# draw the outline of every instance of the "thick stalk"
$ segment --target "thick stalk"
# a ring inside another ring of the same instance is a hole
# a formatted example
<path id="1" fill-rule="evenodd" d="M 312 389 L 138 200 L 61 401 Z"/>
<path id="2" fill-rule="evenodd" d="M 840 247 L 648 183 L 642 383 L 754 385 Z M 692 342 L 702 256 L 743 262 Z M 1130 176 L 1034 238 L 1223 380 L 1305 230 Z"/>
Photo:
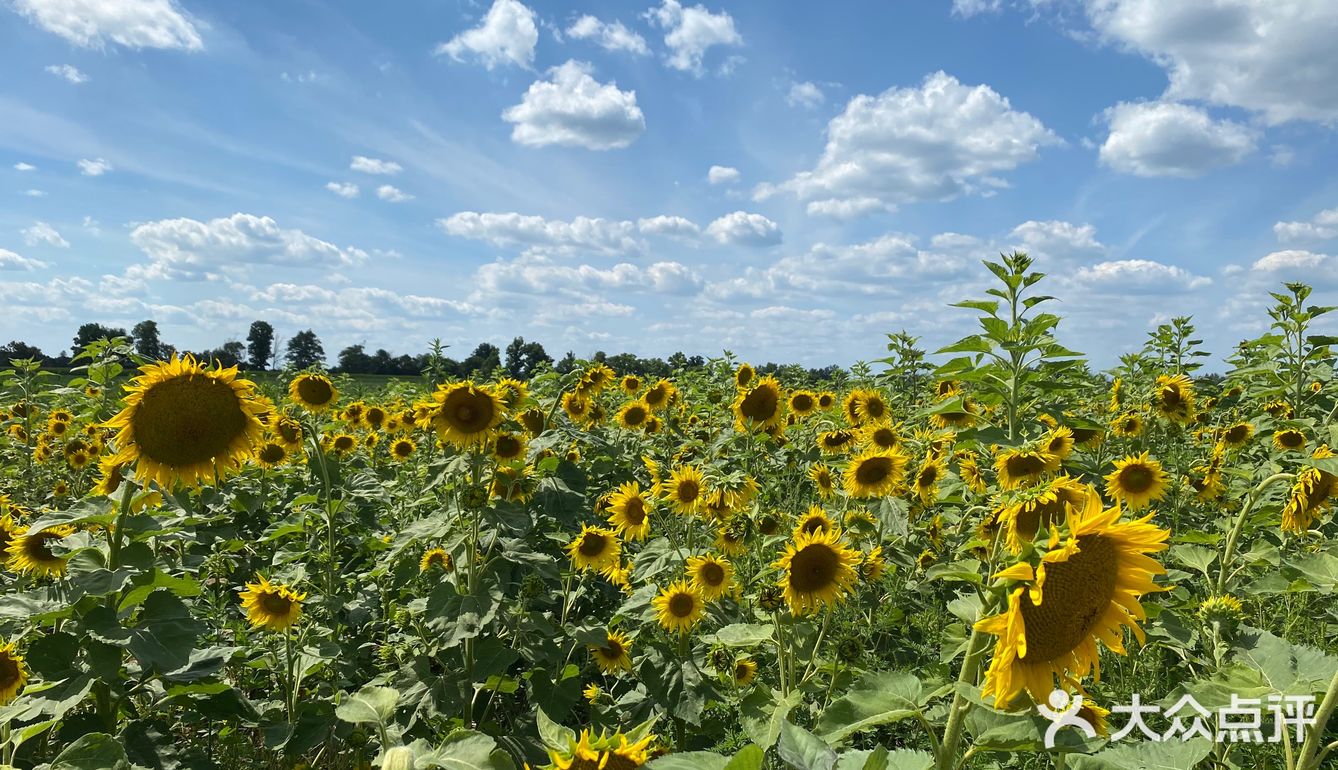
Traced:
<path id="1" fill-rule="evenodd" d="M 952 770 L 957 766 L 956 757 L 964 726 L 965 717 L 972 705 L 963 695 L 962 690 L 967 686 L 974 685 L 979 671 L 979 660 L 985 649 L 988 639 L 988 635 L 973 628 L 953 699 L 948 715 L 948 720 L 939 752 L 937 766 L 941 770 Z"/>
<path id="2" fill-rule="evenodd" d="M 1236 546 L 1245 523 L 1259 498 L 1266 489 L 1274 483 L 1294 478 L 1293 474 L 1285 473 L 1277 473 L 1263 480 L 1249 493 L 1236 519 L 1225 543 L 1220 559 L 1220 567 L 1214 590 L 1215 595 L 1220 595 L 1224 592 L 1230 571 L 1230 563 L 1234 556 Z"/>
<path id="3" fill-rule="evenodd" d="M 1318 770 L 1320 763 L 1317 755 L 1329 720 L 1338 706 L 1338 673 L 1334 674 L 1316 712 L 1314 724 L 1310 727 L 1295 766 L 1297 770 Z"/>

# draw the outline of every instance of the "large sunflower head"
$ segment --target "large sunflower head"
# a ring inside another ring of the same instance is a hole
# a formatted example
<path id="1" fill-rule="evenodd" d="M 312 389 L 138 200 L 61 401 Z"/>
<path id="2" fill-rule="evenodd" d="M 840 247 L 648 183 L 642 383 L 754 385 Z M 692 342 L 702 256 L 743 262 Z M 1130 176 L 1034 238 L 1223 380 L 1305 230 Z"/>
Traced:
<path id="1" fill-rule="evenodd" d="M 805 615 L 840 602 L 858 581 L 857 567 L 861 560 L 860 553 L 848 547 L 834 531 L 797 534 L 773 566 L 785 572 L 778 585 L 784 590 L 784 598 L 794 615 Z"/>
<path id="2" fill-rule="evenodd" d="M 756 377 L 756 373 L 753 367 L 747 363 L 743 363 L 735 370 L 734 377 L 734 383 L 736 388 L 741 389 L 747 389 Z"/>
<path id="3" fill-rule="evenodd" d="M 20 529 L 14 531 L 6 552 L 6 566 L 14 572 L 39 576 L 60 576 L 65 574 L 68 557 L 56 555 L 50 548 L 56 542 L 74 533 L 74 528 L 68 525 L 58 525 L 34 532 Z"/>
<path id="4" fill-rule="evenodd" d="M 626 403 L 619 411 L 616 416 L 617 424 L 626 429 L 641 429 L 646 427 L 647 422 L 652 416 L 652 410 L 647 404 L 640 400 L 633 400 Z"/>
<path id="5" fill-rule="evenodd" d="M 1040 449 L 1024 447 L 1014 447 L 999 452 L 995 459 L 995 469 L 1001 487 L 1006 490 L 1032 485 L 1039 481 L 1045 473 L 1057 470 L 1059 465 L 1058 458 Z"/>
<path id="6" fill-rule="evenodd" d="M 686 562 L 686 574 L 692 586 L 705 601 L 712 601 L 726 594 L 731 588 L 734 569 L 729 560 L 708 554 L 709 555 L 689 557 Z"/>
<path id="7" fill-rule="evenodd" d="M 264 468 L 276 467 L 284 463 L 288 456 L 288 451 L 282 443 L 271 441 L 266 441 L 260 445 L 255 454 L 256 462 Z"/>
<path id="8" fill-rule="evenodd" d="M 1127 438 L 1136 437 L 1142 433 L 1144 426 L 1143 419 L 1138 413 L 1132 412 L 1127 412 L 1115 418 L 1111 423 L 1111 427 L 1116 436 Z"/>
<path id="9" fill-rule="evenodd" d="M 946 474 L 946 464 L 941 457 L 931 454 L 926 456 L 915 475 L 913 483 L 913 491 L 922 505 L 930 505 L 937 501 L 940 483 Z"/>
<path id="10" fill-rule="evenodd" d="M 419 564 L 420 573 L 426 573 L 435 567 L 445 572 L 449 573 L 454 571 L 454 561 L 452 556 L 445 550 L 439 547 L 429 549 L 425 551 L 420 559 Z"/>
<path id="11" fill-rule="evenodd" d="M 1016 581 L 1003 612 L 977 622 L 977 629 L 998 637 L 981 695 L 994 697 L 995 703 L 1005 706 L 1024 690 L 1041 703 L 1055 687 L 1055 681 L 1075 681 L 1094 671 L 1099 675 L 1098 639 L 1116 654 L 1126 654 L 1121 631 L 1127 625 L 1141 642 L 1144 636 L 1135 619 L 1147 617 L 1138 599 L 1144 594 L 1162 590 L 1152 579 L 1166 570 L 1146 554 L 1166 549 L 1169 532 L 1149 522 L 1151 517 L 1121 523 L 1121 508 L 1104 509 L 1099 495 L 1090 489 L 1082 511 L 1068 516 L 1066 541 L 1045 553 L 1037 566 L 1023 560 L 996 575 L 997 579 Z"/>
<path id="12" fill-rule="evenodd" d="M 486 445 L 493 429 L 503 420 L 504 409 L 501 401 L 491 389 L 476 386 L 472 381 L 440 386 L 433 396 L 436 406 L 431 418 L 431 422 L 443 440 L 459 448 Z"/>
<path id="13" fill-rule="evenodd" d="M 1061 426 L 1054 428 L 1042 438 L 1039 445 L 1042 450 L 1062 461 L 1068 459 L 1075 446 L 1075 438 L 1073 432 L 1070 428 Z"/>
<path id="14" fill-rule="evenodd" d="M 621 554 L 621 546 L 615 532 L 607 528 L 582 525 L 582 531 L 567 545 L 567 550 L 574 566 L 579 569 L 597 572 L 610 564 L 617 564 Z"/>
<path id="15" fill-rule="evenodd" d="M 704 502 L 705 492 L 704 477 L 700 470 L 692 466 L 682 466 L 673 469 L 667 482 L 661 485 L 661 490 L 676 512 L 682 514 L 694 514 Z"/>
<path id="16" fill-rule="evenodd" d="M 1291 492 L 1282 512 L 1282 529 L 1289 532 L 1302 533 L 1307 531 L 1320 514 L 1338 498 L 1338 477 L 1313 465 L 1298 471 Z M 1320 445 L 1312 455 L 1318 460 L 1335 456 L 1326 445 Z"/>
<path id="17" fill-rule="evenodd" d="M 816 532 L 827 533 L 837 529 L 836 525 L 821 507 L 816 505 L 809 508 L 804 514 L 799 517 L 793 532 L 795 537 L 801 534 L 812 534 Z"/>
<path id="18" fill-rule="evenodd" d="M 1223 429 L 1219 440 L 1228 448 L 1237 449 L 1244 447 L 1254 435 L 1255 430 L 1253 425 L 1248 422 L 1240 422 Z"/>
<path id="19" fill-rule="evenodd" d="M 658 622 L 667 630 L 687 634 L 695 624 L 700 621 L 704 613 L 705 598 L 686 580 L 679 580 L 666 587 L 651 602 L 656 611 Z"/>
<path id="20" fill-rule="evenodd" d="M 635 770 L 646 764 L 651 758 L 650 746 L 658 738 L 654 735 L 647 735 L 634 742 L 630 742 L 627 736 L 620 732 L 610 735 L 603 733 L 595 737 L 586 729 L 580 736 L 569 739 L 569 745 L 563 750 L 549 749 L 551 764 L 544 770 Z"/>
<path id="21" fill-rule="evenodd" d="M 825 454 L 837 454 L 847 452 L 855 446 L 859 435 L 852 430 L 833 430 L 820 433 L 817 438 L 817 444 L 821 452 Z"/>
<path id="22" fill-rule="evenodd" d="M 392 442 L 389 446 L 390 456 L 397 460 L 402 461 L 409 459 L 416 452 L 417 447 L 414 441 L 406 437 L 401 437 Z"/>
<path id="23" fill-rule="evenodd" d="M 308 594 L 296 592 L 286 585 L 272 583 L 262 576 L 257 575 L 258 583 L 247 583 L 241 595 L 242 607 L 247 611 L 248 619 L 253 627 L 267 629 L 273 631 L 286 631 L 298 621 L 302 612 L 302 603 Z"/>
<path id="24" fill-rule="evenodd" d="M 117 463 L 134 464 L 138 476 L 165 486 L 181 483 L 197 487 L 202 480 L 221 478 L 238 470 L 264 432 L 258 415 L 264 408 L 251 381 L 237 378 L 237 369 L 208 369 L 189 357 L 173 357 L 170 361 L 147 364 L 127 387 L 123 410 L 104 425 L 118 430 L 115 440 L 118 450 L 112 457 Z"/>
<path id="25" fill-rule="evenodd" d="M 818 408 L 818 396 L 810 390 L 801 390 L 791 392 L 788 402 L 789 411 L 798 418 L 804 418 L 814 413 Z"/>
<path id="26" fill-rule="evenodd" d="M 631 669 L 630 651 L 632 646 L 631 640 L 619 631 L 610 630 L 606 632 L 604 644 L 589 645 L 589 649 L 600 670 L 607 674 L 614 674 Z"/>
<path id="27" fill-rule="evenodd" d="M 522 436 L 509 432 L 499 432 L 492 438 L 490 446 L 492 456 L 499 461 L 506 462 L 525 459 L 527 449 L 527 442 Z"/>
<path id="28" fill-rule="evenodd" d="M 678 391 L 676 386 L 670 381 L 666 379 L 660 379 L 648 388 L 642 397 L 643 401 L 655 411 L 660 411 L 667 407 L 674 399 Z"/>
<path id="29" fill-rule="evenodd" d="M 893 494 L 901 482 L 904 475 L 908 457 L 895 450 L 869 449 L 850 459 L 845 472 L 844 479 L 845 488 L 852 497 L 862 498 L 883 497 Z"/>
<path id="30" fill-rule="evenodd" d="M 1285 428 L 1274 431 L 1272 440 L 1275 447 L 1280 450 L 1285 451 L 1303 451 L 1306 445 L 1306 436 L 1301 430 L 1294 428 Z"/>
<path id="31" fill-rule="evenodd" d="M 643 383 L 640 376 L 633 374 L 629 374 L 623 376 L 620 382 L 620 387 L 625 394 L 634 395 L 641 389 Z"/>
<path id="32" fill-rule="evenodd" d="M 562 408 L 574 424 L 582 426 L 590 424 L 593 420 L 593 404 L 589 399 L 575 391 L 570 391 L 563 394 L 561 401 Z"/>
<path id="33" fill-rule="evenodd" d="M 638 482 L 633 481 L 622 484 L 609 498 L 609 521 L 624 538 L 631 540 L 643 540 L 649 535 L 651 527 L 650 522 L 651 502 L 649 496 L 643 493 Z"/>
<path id="34" fill-rule="evenodd" d="M 0 706 L 7 705 L 15 699 L 23 689 L 28 681 L 29 675 L 27 667 L 22 655 L 18 653 L 14 643 L 10 642 L 0 645 Z"/>
<path id="35" fill-rule="evenodd" d="M 741 432 L 758 429 L 766 429 L 779 425 L 784 415 L 784 398 L 780 384 L 773 376 L 759 378 L 752 387 L 740 391 L 733 405 L 736 421 L 736 428 Z"/>
<path id="36" fill-rule="evenodd" d="M 1159 462 L 1149 457 L 1148 452 L 1135 456 L 1129 456 L 1115 462 L 1113 471 L 1105 477 L 1107 495 L 1122 502 L 1132 510 L 1138 510 L 1153 501 L 1162 499 L 1167 491 L 1167 476 Z"/>
<path id="37" fill-rule="evenodd" d="M 1162 375 L 1157 378 L 1154 396 L 1154 404 L 1158 412 L 1169 420 L 1182 424 L 1188 424 L 1194 416 L 1194 400 L 1193 385 L 1188 376 L 1181 374 L 1172 376 Z"/>
<path id="38" fill-rule="evenodd" d="M 319 412 L 330 408 L 338 399 L 338 392 L 330 379 L 323 375 L 312 373 L 304 373 L 299 375 L 290 382 L 288 389 L 289 398 L 304 409 L 311 412 Z"/>
<path id="39" fill-rule="evenodd" d="M 369 430 L 378 431 L 382 429 L 385 425 L 390 416 L 386 409 L 380 406 L 374 405 L 369 405 L 364 411 L 362 419 L 363 423 Z"/>

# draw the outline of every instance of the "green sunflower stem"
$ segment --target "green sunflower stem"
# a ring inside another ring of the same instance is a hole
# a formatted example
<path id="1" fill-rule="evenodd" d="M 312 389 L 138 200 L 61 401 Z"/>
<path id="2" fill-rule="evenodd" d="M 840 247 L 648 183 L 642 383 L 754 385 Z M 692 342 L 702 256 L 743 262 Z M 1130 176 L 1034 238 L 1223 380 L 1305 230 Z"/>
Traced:
<path id="1" fill-rule="evenodd" d="M 957 765 L 957 754 L 963 731 L 965 718 L 973 703 L 965 698 L 963 692 L 966 687 L 975 684 L 979 671 L 979 662 L 988 641 L 988 635 L 973 627 L 962 668 L 960 672 L 952 703 L 948 713 L 948 719 L 939 748 L 936 767 L 940 770 L 953 770 Z"/>
<path id="2" fill-rule="evenodd" d="M 122 478 L 122 492 L 118 502 L 118 511 L 109 540 L 108 568 L 114 572 L 120 565 L 120 557 L 123 525 L 130 509 L 130 499 L 133 493 L 133 485 L 128 478 Z"/>
<path id="3" fill-rule="evenodd" d="M 1309 728 L 1295 765 L 1296 770 L 1318 770 L 1321 761 L 1324 757 L 1320 754 L 1320 745 L 1330 719 L 1338 705 L 1338 673 L 1334 674 L 1316 712 L 1314 724 Z M 1331 746 L 1325 749 L 1324 754 L 1332 750 Z"/>
<path id="4" fill-rule="evenodd" d="M 1294 479 L 1294 475 L 1289 473 L 1277 473 L 1265 479 L 1255 486 L 1247 496 L 1228 536 L 1219 560 L 1220 564 L 1219 573 L 1214 585 L 1214 595 L 1221 595 L 1225 590 L 1237 544 L 1245 523 L 1262 493 L 1275 482 Z"/>
<path id="5" fill-rule="evenodd" d="M 294 680 L 293 644 L 291 629 L 284 630 L 285 656 L 284 682 L 285 712 L 287 720 L 290 725 L 294 722 L 294 715 L 296 699 Z"/>

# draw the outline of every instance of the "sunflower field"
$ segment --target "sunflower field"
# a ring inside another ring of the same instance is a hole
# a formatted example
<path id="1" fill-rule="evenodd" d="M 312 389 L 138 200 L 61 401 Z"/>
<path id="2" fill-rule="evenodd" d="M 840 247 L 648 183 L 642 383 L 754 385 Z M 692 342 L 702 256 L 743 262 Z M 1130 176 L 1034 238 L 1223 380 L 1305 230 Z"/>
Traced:
<path id="1" fill-rule="evenodd" d="M 1338 765 L 1338 485 L 1338 395 L 1331 338 L 1306 285 L 1288 284 L 1273 295 L 1269 332 L 1234 349 L 1225 376 L 1197 376 L 1203 355 L 1189 319 L 1175 319 L 1105 373 L 1062 345 L 1030 259 L 1017 252 L 987 263 L 994 288 L 948 312 L 978 315 L 978 331 L 928 357 L 907 334 L 889 335 L 885 357 L 822 381 L 769 377 L 729 356 L 654 382 L 587 361 L 570 373 L 454 381 L 434 373 L 373 388 L 323 371 L 244 373 L 195 360 L 137 361 L 123 339 L 89 345 L 72 380 L 21 361 L 0 375 L 0 768 L 394 768 L 610 770 L 956 770 L 960 768 L 1279 768 L 1309 770 Z M 1083 729 L 1058 729 L 1049 714 L 1076 703 Z"/>

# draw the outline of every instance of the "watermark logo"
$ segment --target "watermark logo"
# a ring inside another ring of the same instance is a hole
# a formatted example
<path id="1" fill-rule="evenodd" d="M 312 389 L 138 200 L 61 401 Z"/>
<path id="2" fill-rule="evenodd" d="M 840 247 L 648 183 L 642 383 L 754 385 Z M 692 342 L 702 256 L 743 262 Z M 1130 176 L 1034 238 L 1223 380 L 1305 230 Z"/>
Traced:
<path id="1" fill-rule="evenodd" d="M 1203 707 L 1188 693 L 1165 709 L 1155 704 L 1144 704 L 1139 694 L 1134 692 L 1131 704 L 1116 704 L 1111 709 L 1111 715 L 1127 715 L 1127 720 L 1121 728 L 1111 733 L 1110 742 L 1120 741 L 1137 732 L 1139 737 L 1156 742 L 1202 738 L 1221 743 L 1281 743 L 1288 731 L 1294 732 L 1294 742 L 1304 742 L 1306 728 L 1315 724 L 1315 697 L 1311 695 L 1272 695 L 1265 698 L 1243 698 L 1233 692 L 1229 704 L 1212 710 Z M 1044 736 L 1045 748 L 1054 748 L 1057 732 L 1066 727 L 1079 728 L 1089 739 L 1097 736 L 1094 726 L 1079 714 L 1083 706 L 1083 696 L 1055 690 L 1048 697 L 1048 704 L 1036 704 L 1037 712 L 1051 722 Z M 1149 717 L 1155 721 L 1158 716 L 1168 726 L 1159 732 L 1149 724 Z"/>

